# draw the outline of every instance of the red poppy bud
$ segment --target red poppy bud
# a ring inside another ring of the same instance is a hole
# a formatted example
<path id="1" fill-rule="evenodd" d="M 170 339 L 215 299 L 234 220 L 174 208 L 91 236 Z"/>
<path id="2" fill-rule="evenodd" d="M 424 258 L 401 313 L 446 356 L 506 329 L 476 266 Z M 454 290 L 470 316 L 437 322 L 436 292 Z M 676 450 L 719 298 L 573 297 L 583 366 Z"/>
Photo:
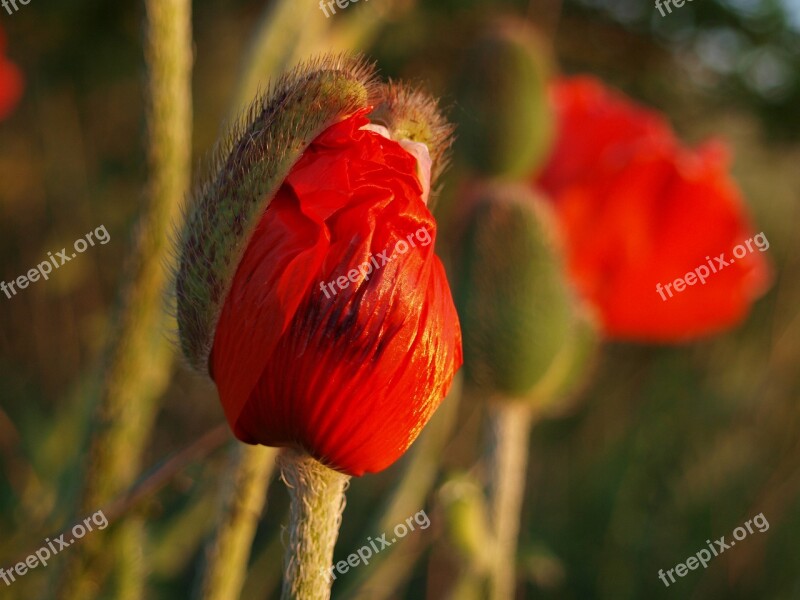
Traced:
<path id="1" fill-rule="evenodd" d="M 0 28 L 0 121 L 9 116 L 21 98 L 24 86 L 22 74 L 17 67 L 3 56 L 5 49 L 5 33 Z"/>
<path id="2" fill-rule="evenodd" d="M 557 142 L 549 162 L 536 182 L 550 196 L 566 240 L 569 272 L 581 294 L 593 304 L 608 336 L 647 341 L 681 341 L 723 330 L 744 319 L 751 303 L 765 291 L 769 278 L 767 262 L 753 243 L 754 233 L 739 191 L 728 173 L 728 161 L 722 146 L 713 143 L 696 150 L 684 147 L 661 116 L 634 103 L 592 79 L 584 77 L 557 81 L 551 90 L 558 117 Z M 749 243 L 753 249 L 731 262 L 730 258 L 737 245 Z M 717 271 L 716 257 L 724 253 L 727 266 Z M 678 278 L 689 283 L 673 289 Z"/>
<path id="3" fill-rule="evenodd" d="M 340 67 L 328 58 L 313 70 L 304 69 L 287 81 L 272 100 L 262 103 L 265 119 L 247 128 L 225 164 L 237 164 L 237 154 L 251 145 L 259 149 L 253 163 L 235 171 L 236 189 L 224 188 L 228 197 L 236 197 L 224 219 L 240 224 L 242 253 L 232 274 L 220 269 L 219 289 L 224 289 L 218 319 L 199 328 L 214 331 L 209 363 L 228 420 L 236 436 L 245 442 L 301 448 L 325 465 L 355 476 L 384 469 L 402 455 L 420 432 L 448 390 L 461 361 L 461 333 L 442 264 L 433 252 L 437 226 L 425 203 L 433 156 L 441 156 L 437 145 L 449 131 L 439 116 L 410 139 L 395 141 L 400 125 L 414 120 L 408 115 L 435 114 L 420 108 L 421 95 L 373 85 L 370 72 L 349 62 Z M 276 185 L 257 185 L 277 148 L 262 139 L 269 136 L 297 154 Z M 198 246 L 184 245 L 184 260 L 216 260 L 206 241 L 218 239 L 213 228 L 194 236 Z M 322 130 L 275 132 L 276 122 L 302 123 L 313 118 Z M 212 214 L 220 197 L 215 182 L 205 188 Z M 341 79 L 349 83 L 338 87 L 313 83 Z M 325 119 L 307 111 L 316 111 L 334 106 Z M 179 294 L 179 322 L 182 338 L 193 330 L 182 327 Z M 297 87 L 316 89 L 316 101 Z M 373 102 L 381 119 L 367 117 Z M 184 340 L 184 347 L 203 348 L 192 340 Z M 342 91 L 354 100 L 341 103 Z M 226 240 L 212 248 L 229 248 Z M 258 211 L 247 208 L 261 201 Z"/>

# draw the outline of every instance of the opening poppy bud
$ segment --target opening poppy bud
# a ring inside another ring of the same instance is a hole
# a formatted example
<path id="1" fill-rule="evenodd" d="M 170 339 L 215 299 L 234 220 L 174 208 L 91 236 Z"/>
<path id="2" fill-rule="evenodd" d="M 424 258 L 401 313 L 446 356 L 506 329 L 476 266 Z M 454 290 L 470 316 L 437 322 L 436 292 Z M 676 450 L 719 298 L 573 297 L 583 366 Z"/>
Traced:
<path id="1" fill-rule="evenodd" d="M 178 316 L 183 345 L 194 365 L 207 366 L 218 388 L 227 419 L 237 437 L 245 442 L 299 448 L 329 467 L 351 475 L 379 471 L 398 459 L 419 433 L 445 395 L 462 360 L 460 328 L 443 268 L 434 252 L 436 224 L 424 201 L 426 181 L 442 156 L 440 148 L 426 145 L 413 155 L 399 141 L 394 119 L 368 117 L 375 106 L 385 115 L 404 114 L 392 99 L 415 96 L 410 92 L 386 93 L 391 87 L 374 84 L 371 69 L 355 59 L 329 58 L 298 70 L 278 84 L 271 98 L 260 102 L 222 162 L 222 172 L 206 187 L 189 216 L 190 234 L 184 239 L 182 267 L 188 274 L 178 278 Z M 181 312 L 181 291 L 209 283 L 210 302 Z M 413 132 L 407 143 L 437 142 Z M 185 338 L 199 332 L 203 342 Z M 427 106 L 443 123 L 430 99 Z M 185 268 L 190 261 L 203 264 Z"/>
<path id="2" fill-rule="evenodd" d="M 523 185 L 487 184 L 475 191 L 474 199 L 468 204 L 459 243 L 456 297 L 464 335 L 465 376 L 472 387 L 487 395 L 546 403 L 574 376 L 572 360 L 579 355 L 577 322 L 584 318 L 566 281 L 552 219 L 546 204 Z"/>
<path id="3" fill-rule="evenodd" d="M 553 118 L 547 95 L 547 82 L 551 71 L 549 54 L 544 43 L 540 42 L 535 31 L 524 23 L 508 19 L 504 19 L 496 22 L 480 35 L 467 51 L 463 62 L 464 69 L 456 83 L 460 107 L 459 134 L 457 145 L 458 155 L 472 171 L 481 175 L 507 179 L 522 178 L 542 163 L 550 149 L 554 135 Z"/>

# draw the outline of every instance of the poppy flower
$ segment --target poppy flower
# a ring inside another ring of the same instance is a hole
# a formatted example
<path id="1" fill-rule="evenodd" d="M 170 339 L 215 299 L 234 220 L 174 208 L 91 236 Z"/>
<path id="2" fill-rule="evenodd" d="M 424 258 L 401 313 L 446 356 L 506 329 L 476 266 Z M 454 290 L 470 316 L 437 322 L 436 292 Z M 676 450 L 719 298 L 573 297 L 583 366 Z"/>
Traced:
<path id="1" fill-rule="evenodd" d="M 21 98 L 23 89 L 23 80 L 22 75 L 18 68 L 4 57 L 6 42 L 5 34 L 0 28 L 0 121 L 9 116 Z"/>
<path id="2" fill-rule="evenodd" d="M 426 203 L 436 151 L 417 141 L 389 139 L 398 129 L 388 121 L 370 122 L 371 109 L 388 97 L 409 101 L 413 96 L 385 87 L 367 104 L 336 121 L 310 140 L 259 216 L 236 267 L 219 312 L 208 360 L 210 374 L 215 381 L 227 419 L 236 436 L 246 443 L 299 448 L 330 468 L 355 476 L 382 470 L 398 459 L 416 438 L 445 395 L 462 360 L 460 328 L 442 264 L 434 253 L 436 224 Z M 292 102 L 283 98 L 282 110 L 293 110 Z M 295 95 L 299 102 L 309 96 L 308 91 Z M 415 107 L 417 117 L 426 110 Z"/>
<path id="3" fill-rule="evenodd" d="M 590 77 L 558 79 L 550 89 L 557 116 L 558 135 L 550 158 L 535 182 L 552 201 L 565 242 L 569 273 L 580 294 L 591 304 L 608 337 L 655 342 L 678 342 L 728 329 L 744 318 L 752 302 L 766 290 L 770 271 L 762 254 L 765 244 L 758 242 L 740 192 L 728 172 L 728 157 L 724 146 L 714 141 L 694 150 L 682 145 L 664 119 L 657 113 L 640 106 Z"/>

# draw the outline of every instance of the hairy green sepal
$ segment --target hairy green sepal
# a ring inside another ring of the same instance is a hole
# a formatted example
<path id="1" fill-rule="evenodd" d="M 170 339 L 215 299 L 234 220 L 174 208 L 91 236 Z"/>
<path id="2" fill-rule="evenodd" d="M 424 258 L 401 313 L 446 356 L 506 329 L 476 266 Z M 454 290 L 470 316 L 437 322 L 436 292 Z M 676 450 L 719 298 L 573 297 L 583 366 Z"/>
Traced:
<path id="1" fill-rule="evenodd" d="M 374 67 L 360 58 L 345 56 L 327 56 L 301 65 L 281 78 L 271 89 L 256 99 L 246 116 L 233 128 L 217 151 L 210 177 L 201 184 L 187 208 L 178 248 L 180 263 L 175 278 L 176 306 L 181 348 L 192 367 L 204 373 L 208 373 L 208 361 L 219 316 L 241 258 L 261 217 L 293 166 L 313 140 L 327 128 L 360 110 L 378 103 Z"/>

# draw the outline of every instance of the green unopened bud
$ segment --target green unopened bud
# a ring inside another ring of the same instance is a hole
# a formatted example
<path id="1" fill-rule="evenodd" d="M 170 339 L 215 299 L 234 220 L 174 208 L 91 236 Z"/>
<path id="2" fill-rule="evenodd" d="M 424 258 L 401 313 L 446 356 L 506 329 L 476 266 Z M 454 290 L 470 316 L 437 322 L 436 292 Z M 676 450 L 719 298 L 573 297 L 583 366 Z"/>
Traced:
<path id="1" fill-rule="evenodd" d="M 464 70 L 459 79 L 457 89 L 460 112 L 458 154 L 470 169 L 481 175 L 509 179 L 525 177 L 541 164 L 551 147 L 554 131 L 554 119 L 547 96 L 547 81 L 551 70 L 549 52 L 527 25 L 515 21 L 503 20 L 478 37 L 465 55 Z"/>
<path id="2" fill-rule="evenodd" d="M 484 495 L 480 485 L 467 474 L 452 475 L 441 488 L 439 496 L 445 516 L 446 530 L 449 542 L 471 569 L 480 572 L 486 569 L 491 562 L 493 553 L 493 540 L 488 521 L 488 511 Z"/>
<path id="3" fill-rule="evenodd" d="M 526 396 L 527 401 L 537 405 L 545 416 L 559 416 L 572 408 L 578 395 L 582 390 L 594 365 L 599 343 L 598 329 L 594 320 L 586 313 L 581 310 L 572 323 L 567 338 L 547 371 L 536 385 Z"/>
<path id="4" fill-rule="evenodd" d="M 466 383 L 482 395 L 533 401 L 541 408 L 555 396 L 570 388 L 569 381 L 582 372 L 588 339 L 592 337 L 566 278 L 566 274 L 554 233 L 555 224 L 548 206 L 527 187 L 519 185 L 490 184 L 475 191 L 475 201 L 470 202 L 458 250 L 458 262 L 455 298 L 462 326 Z"/>

